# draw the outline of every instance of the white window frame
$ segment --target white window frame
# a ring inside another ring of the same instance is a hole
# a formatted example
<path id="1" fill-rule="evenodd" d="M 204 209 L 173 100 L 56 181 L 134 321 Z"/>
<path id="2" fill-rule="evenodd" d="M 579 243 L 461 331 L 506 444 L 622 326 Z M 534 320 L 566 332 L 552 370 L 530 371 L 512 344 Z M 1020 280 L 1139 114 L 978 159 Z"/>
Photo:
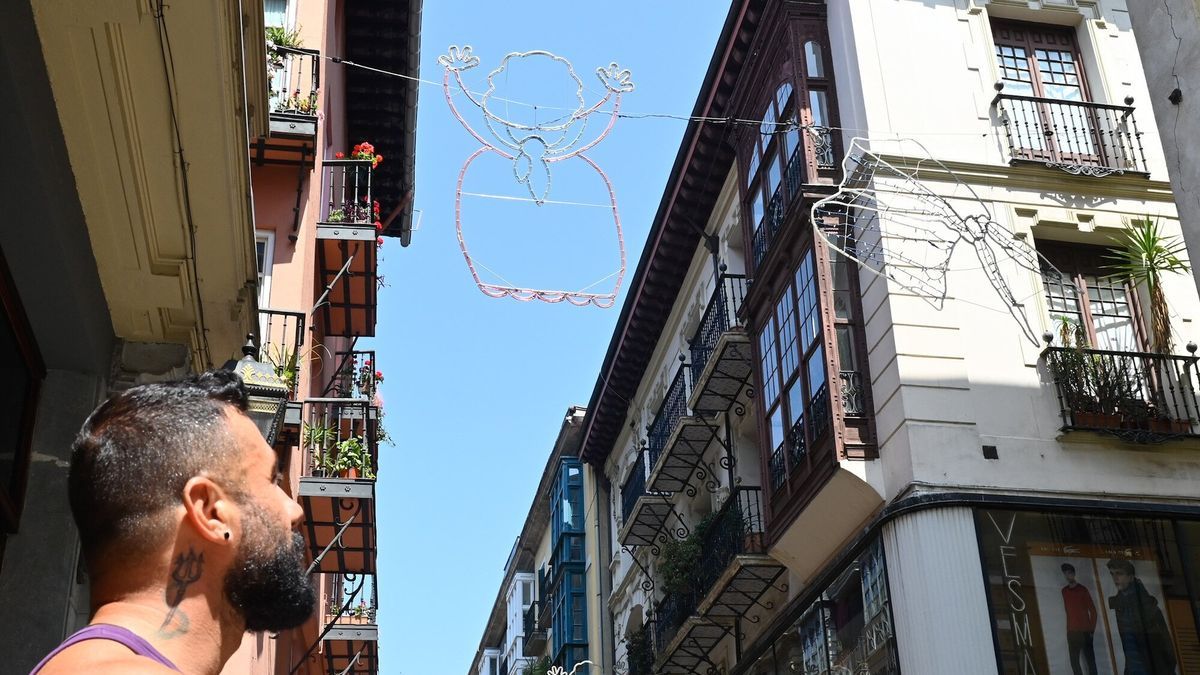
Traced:
<path id="1" fill-rule="evenodd" d="M 258 303 L 260 308 L 270 308 L 273 259 L 273 251 L 275 243 L 275 235 L 274 231 L 255 230 L 255 237 L 256 247 L 259 242 L 264 243 L 264 254 L 262 264 L 262 281 L 258 289 Z M 256 281 L 257 279 L 257 268 L 256 270 Z"/>

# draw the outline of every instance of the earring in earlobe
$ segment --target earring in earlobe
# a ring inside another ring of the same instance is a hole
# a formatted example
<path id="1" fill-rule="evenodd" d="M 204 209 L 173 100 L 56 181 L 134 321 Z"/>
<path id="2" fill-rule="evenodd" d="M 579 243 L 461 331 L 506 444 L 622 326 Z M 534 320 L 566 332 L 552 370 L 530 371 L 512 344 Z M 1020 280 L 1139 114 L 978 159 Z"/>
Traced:
<path id="1" fill-rule="evenodd" d="M 231 535 L 229 531 L 226 531 L 224 534 L 224 538 L 227 540 L 229 540 Z"/>

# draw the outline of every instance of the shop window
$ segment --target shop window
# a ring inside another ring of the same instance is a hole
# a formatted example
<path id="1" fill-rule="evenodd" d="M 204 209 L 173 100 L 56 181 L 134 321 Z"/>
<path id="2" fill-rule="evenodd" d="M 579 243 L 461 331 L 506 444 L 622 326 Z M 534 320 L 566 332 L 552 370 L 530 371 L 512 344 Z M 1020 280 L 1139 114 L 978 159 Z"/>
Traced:
<path id="1" fill-rule="evenodd" d="M 1080 672 L 1192 675 L 1200 672 L 1200 640 L 1197 633 L 1196 608 L 1200 606 L 1200 522 L 1142 518 L 1122 518 L 1076 514 L 979 509 L 975 517 L 992 613 L 992 624 L 1002 674 Z"/>
<path id="2" fill-rule="evenodd" d="M 830 675 L 848 673 L 867 675 L 895 675 L 899 672 L 882 547 L 876 540 L 828 585 L 806 610 L 792 628 L 783 632 L 770 649 L 748 672 L 757 674 L 800 673 L 807 675 Z"/>
<path id="3" fill-rule="evenodd" d="M 3 535 L 17 531 L 23 506 L 29 469 L 32 437 L 39 391 L 46 372 L 30 326 L 2 253 L 0 253 L 0 372 L 5 373 L 4 386 L 0 391 L 0 556 L 3 551 Z"/>

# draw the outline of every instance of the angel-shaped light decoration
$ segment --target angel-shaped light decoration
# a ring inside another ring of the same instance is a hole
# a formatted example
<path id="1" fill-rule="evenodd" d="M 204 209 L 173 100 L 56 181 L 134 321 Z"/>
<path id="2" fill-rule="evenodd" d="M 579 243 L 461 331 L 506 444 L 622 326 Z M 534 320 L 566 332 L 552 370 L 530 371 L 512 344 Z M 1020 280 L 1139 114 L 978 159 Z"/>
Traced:
<path id="1" fill-rule="evenodd" d="M 605 89 L 604 95 L 590 107 L 585 103 L 583 82 L 566 59 L 546 51 L 513 52 L 504 56 L 499 65 L 488 74 L 488 89 L 480 95 L 473 93 L 462 80 L 462 72 L 477 66 L 480 62 L 469 46 L 451 46 L 446 55 L 439 56 L 438 61 L 444 68 L 443 88 L 446 100 L 454 116 L 482 146 L 467 158 L 458 175 L 455 203 L 456 230 L 460 247 L 475 282 L 481 291 L 491 297 L 511 297 L 521 301 L 538 300 L 552 303 L 566 301 L 579 306 L 590 304 L 604 308 L 611 307 L 621 286 L 626 268 L 626 255 L 616 196 L 608 176 L 586 153 L 609 134 L 618 116 L 622 95 L 634 89 L 630 72 L 614 63 L 594 71 Z M 492 153 L 512 162 L 513 176 L 517 184 L 524 186 L 534 204 L 540 206 L 548 201 L 551 185 L 551 167 L 555 163 L 576 157 L 597 173 L 607 189 L 619 252 L 619 269 L 604 280 L 615 277 L 615 284 L 610 292 L 605 293 L 527 288 L 486 282 L 481 279 L 463 234 L 462 205 L 464 178 L 472 163 L 484 153 Z M 496 94 L 496 77 L 507 72 L 511 62 L 523 59 L 545 59 L 562 66 L 567 78 L 562 84 L 573 87 L 578 106 L 568 114 L 542 123 L 526 123 L 509 119 L 495 110 L 496 102 L 509 103 Z M 486 138 L 469 124 L 455 105 L 451 89 L 451 77 L 468 100 L 479 108 L 491 139 Z M 611 100 L 612 106 L 605 126 L 595 138 L 583 143 L 589 118 Z"/>
<path id="2" fill-rule="evenodd" d="M 972 246 L 983 273 L 1022 332 L 1036 346 L 1040 340 L 1002 271 L 999 261 L 1006 260 L 1025 270 L 1038 273 L 1053 266 L 1030 245 L 994 219 L 984 201 L 947 166 L 934 158 L 920 142 L 910 139 L 853 139 L 843 161 L 843 178 L 836 193 L 813 204 L 811 214 L 814 231 L 832 247 L 864 269 L 887 278 L 941 310 L 947 295 L 947 275 L 954 250 L 961 243 Z M 903 152 L 888 153 L 906 158 L 903 164 L 886 161 L 879 149 L 889 144 L 906 145 Z M 935 193 L 924 181 L 931 177 L 921 173 L 934 174 L 944 190 Z M 827 221 L 842 224 L 837 235 L 821 228 Z M 950 199 L 966 206 L 955 208 Z"/>
<path id="3" fill-rule="evenodd" d="M 585 660 L 575 664 L 570 671 L 565 670 L 565 668 L 557 665 L 553 666 L 548 670 L 547 675 L 575 675 L 580 666 L 591 666 L 595 664 L 589 660 Z"/>

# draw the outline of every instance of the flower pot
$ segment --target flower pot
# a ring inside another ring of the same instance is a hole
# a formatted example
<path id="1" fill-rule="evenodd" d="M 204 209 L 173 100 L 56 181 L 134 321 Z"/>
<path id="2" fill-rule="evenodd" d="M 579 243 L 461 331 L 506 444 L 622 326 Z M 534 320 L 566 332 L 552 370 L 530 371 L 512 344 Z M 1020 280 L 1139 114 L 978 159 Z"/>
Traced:
<path id="1" fill-rule="evenodd" d="M 1122 417 L 1113 413 L 1077 412 L 1072 413 L 1073 426 L 1080 428 L 1091 429 L 1098 429 L 1121 428 Z"/>
<path id="2" fill-rule="evenodd" d="M 348 469 L 344 469 L 339 472 L 339 477 L 344 478 L 356 479 L 359 477 L 358 468 L 350 468 Z"/>
<path id="3" fill-rule="evenodd" d="M 1185 420 L 1175 419 L 1170 421 L 1171 432 L 1181 434 L 1189 434 L 1193 433 L 1192 428 L 1192 424 L 1190 420 Z"/>

